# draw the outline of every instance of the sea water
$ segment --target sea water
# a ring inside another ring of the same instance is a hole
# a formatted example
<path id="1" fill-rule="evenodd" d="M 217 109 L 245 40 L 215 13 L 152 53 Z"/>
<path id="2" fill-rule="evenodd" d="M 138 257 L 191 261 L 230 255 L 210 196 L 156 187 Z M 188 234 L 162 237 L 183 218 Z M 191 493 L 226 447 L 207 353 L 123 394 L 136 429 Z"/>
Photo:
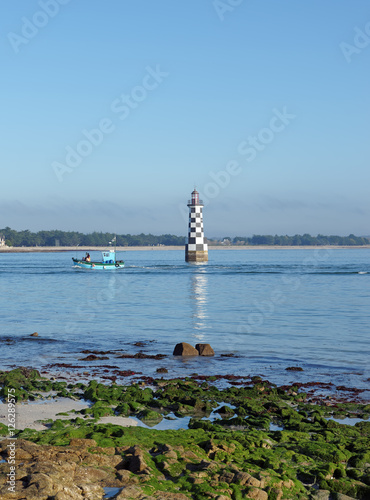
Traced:
<path id="1" fill-rule="evenodd" d="M 22 365 L 41 369 L 47 365 L 71 365 L 80 373 L 107 373 L 114 369 L 135 371 L 147 375 L 154 375 L 158 366 L 169 369 L 166 377 L 185 376 L 195 373 L 202 375 L 232 374 L 237 375 L 260 375 L 277 384 L 316 381 L 369 389 L 370 261 L 370 249 L 274 249 L 210 250 L 208 263 L 184 263 L 184 252 L 180 250 L 119 251 L 116 258 L 125 260 L 125 269 L 109 271 L 78 270 L 72 266 L 73 252 L 0 254 L 0 370 Z M 180 342 L 211 344 L 216 354 L 213 358 L 200 357 L 184 359 L 172 356 L 174 346 Z M 118 358 L 121 353 L 134 354 L 140 351 L 149 354 L 166 354 L 163 360 Z M 87 354 L 82 350 L 109 351 L 106 360 L 81 361 Z M 296 372 L 286 371 L 287 367 L 300 367 L 304 371 Z M 91 252 L 92 259 L 99 257 L 99 253 Z M 38 337 L 29 336 L 37 331 Z"/>

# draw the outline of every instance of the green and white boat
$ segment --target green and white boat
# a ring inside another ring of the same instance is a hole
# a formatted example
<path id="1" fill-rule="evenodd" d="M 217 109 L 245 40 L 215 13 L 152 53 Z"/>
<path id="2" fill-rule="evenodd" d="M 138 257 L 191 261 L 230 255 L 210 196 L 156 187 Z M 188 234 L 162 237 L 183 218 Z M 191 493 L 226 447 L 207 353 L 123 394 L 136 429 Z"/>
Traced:
<path id="1" fill-rule="evenodd" d="M 74 267 L 83 269 L 100 270 L 114 270 L 124 268 L 124 261 L 116 259 L 116 236 L 109 244 L 110 246 L 114 242 L 115 244 L 114 249 L 110 248 L 108 250 L 101 252 L 102 257 L 100 261 L 92 260 L 91 259 L 90 255 L 87 251 L 84 258 L 78 259 L 77 256 L 73 259 Z"/>
<path id="2" fill-rule="evenodd" d="M 119 269 L 124 267 L 124 261 L 120 260 L 116 260 L 116 251 L 102 251 L 102 259 L 98 261 L 91 260 L 90 255 L 87 253 L 85 257 L 80 259 L 72 257 L 72 259 L 75 267 L 84 269 L 101 270 L 112 270 Z"/>

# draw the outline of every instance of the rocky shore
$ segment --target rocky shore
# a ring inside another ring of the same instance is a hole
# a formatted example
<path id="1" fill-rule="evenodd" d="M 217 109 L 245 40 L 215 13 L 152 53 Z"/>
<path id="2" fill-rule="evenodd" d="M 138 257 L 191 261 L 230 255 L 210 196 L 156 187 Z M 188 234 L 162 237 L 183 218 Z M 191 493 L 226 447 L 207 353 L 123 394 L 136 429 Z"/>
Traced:
<path id="1" fill-rule="evenodd" d="M 219 377 L 194 375 L 179 379 L 148 378 L 129 385 L 119 385 L 110 381 L 108 385 L 90 379 L 88 384 L 51 380 L 28 368 L 19 368 L 6 372 L 0 372 L 0 396 L 8 407 L 9 422 L 15 419 L 14 434 L 11 425 L 0 424 L 0 499 L 67 500 L 100 500 L 104 498 L 123 499 L 223 500 L 238 499 L 276 500 L 289 499 L 341 500 L 370 498 L 370 404 L 362 401 L 354 388 L 347 391 L 349 397 L 319 396 L 313 392 L 318 382 L 280 387 L 258 377 L 225 376 L 221 387 Z M 44 400 L 46 396 L 51 400 L 62 397 L 85 404 L 43 421 L 44 430 L 16 428 L 20 402 Z M 134 418 L 146 426 L 124 426 L 113 423 L 101 423 L 101 418 Z M 162 430 L 155 428 L 159 422 L 173 422 L 175 418 L 185 428 Z"/>

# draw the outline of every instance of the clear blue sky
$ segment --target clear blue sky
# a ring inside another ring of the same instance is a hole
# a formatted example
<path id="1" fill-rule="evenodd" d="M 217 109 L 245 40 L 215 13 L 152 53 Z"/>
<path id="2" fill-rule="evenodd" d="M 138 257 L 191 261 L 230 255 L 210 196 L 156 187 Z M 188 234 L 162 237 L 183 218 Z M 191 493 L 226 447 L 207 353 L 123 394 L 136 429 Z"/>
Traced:
<path id="1" fill-rule="evenodd" d="M 370 234 L 369 114 L 370 8 L 366 0 L 312 0 L 308 2 L 265 0 L 109 0 L 2 0 L 0 8 L 1 104 L 1 174 L 0 227 L 36 230 L 46 229 L 114 231 L 118 233 L 187 234 L 186 203 L 195 184 L 207 203 L 203 213 L 206 237 L 263 234 Z M 65 148 L 82 151 L 85 157 L 70 159 Z M 105 131 L 93 134 L 94 146 L 83 133 L 99 127 Z"/>

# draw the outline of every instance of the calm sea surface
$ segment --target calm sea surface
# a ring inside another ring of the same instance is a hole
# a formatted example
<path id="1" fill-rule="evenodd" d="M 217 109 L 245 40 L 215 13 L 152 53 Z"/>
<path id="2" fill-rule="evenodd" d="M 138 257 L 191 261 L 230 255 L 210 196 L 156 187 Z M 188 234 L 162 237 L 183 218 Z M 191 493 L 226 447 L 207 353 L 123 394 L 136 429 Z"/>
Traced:
<path id="1" fill-rule="evenodd" d="M 71 364 L 82 372 L 97 373 L 100 365 L 141 372 L 146 375 L 153 375 L 159 366 L 169 369 L 168 377 L 188 375 L 192 373 L 209 374 L 261 375 L 278 384 L 296 381 L 318 381 L 369 389 L 370 249 L 272 250 L 210 250 L 208 264 L 185 264 L 183 251 L 128 251 L 117 254 L 126 262 L 125 270 L 99 271 L 79 270 L 72 267 L 73 252 L 21 254 L 0 254 L 0 370 L 19 365 L 41 368 L 48 364 L 62 363 Z M 161 360 L 143 359 L 120 359 L 110 352 L 108 361 L 80 361 L 82 350 L 117 351 L 134 354 L 141 350 L 147 354 L 163 353 L 169 356 Z M 191 344 L 210 343 L 216 352 L 214 359 L 201 357 L 184 360 L 172 356 L 174 345 L 182 340 Z M 289 372 L 284 369 L 293 366 L 303 367 L 304 372 Z M 146 343 L 143 347 L 133 346 L 138 340 Z M 29 337 L 32 332 L 38 332 L 38 337 Z M 92 252 L 92 257 L 99 257 L 99 252 Z M 233 358 L 220 354 L 236 354 Z"/>

